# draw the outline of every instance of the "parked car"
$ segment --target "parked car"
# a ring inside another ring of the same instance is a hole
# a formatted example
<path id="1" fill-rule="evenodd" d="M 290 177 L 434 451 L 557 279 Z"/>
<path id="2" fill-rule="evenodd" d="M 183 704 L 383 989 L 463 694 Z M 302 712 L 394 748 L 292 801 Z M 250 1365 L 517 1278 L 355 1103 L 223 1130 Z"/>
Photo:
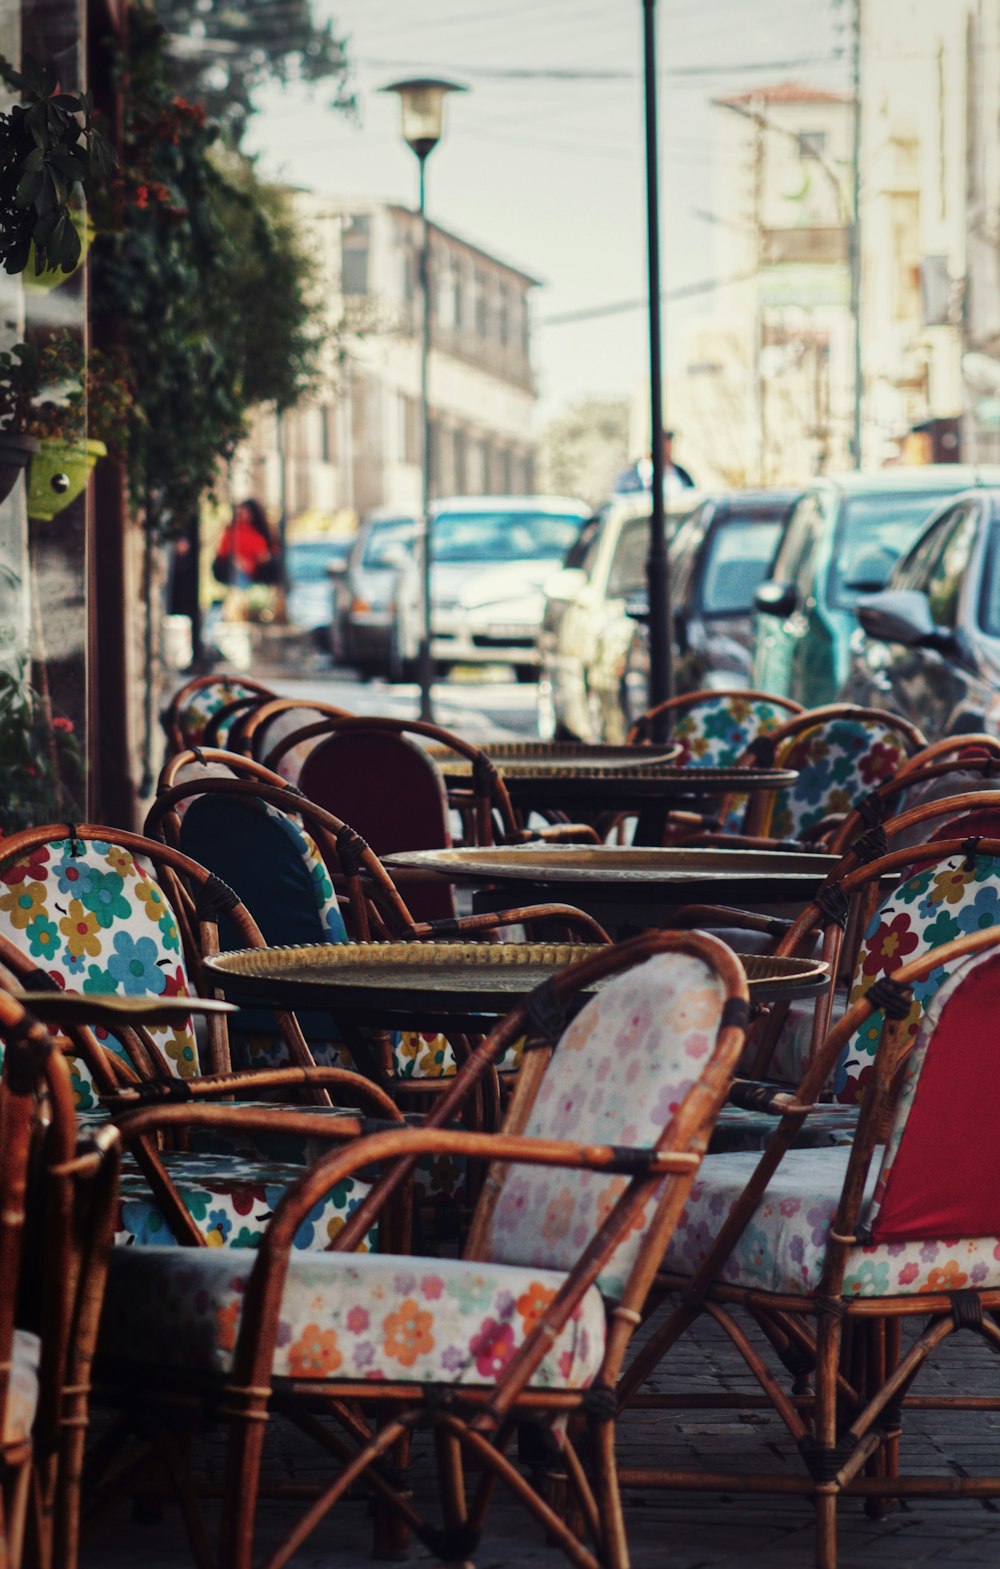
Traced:
<path id="1" fill-rule="evenodd" d="M 335 582 L 332 644 L 335 659 L 358 669 L 362 674 L 401 677 L 404 672 L 405 655 L 399 644 L 397 602 L 401 580 L 407 577 L 407 564 L 412 562 L 418 527 L 416 520 L 392 508 L 374 510 L 364 520 L 342 572 Z"/>
<path id="2" fill-rule="evenodd" d="M 916 722 L 931 737 L 968 731 L 1000 733 L 1000 489 L 966 491 L 940 508 L 918 540 L 894 567 L 883 591 L 860 599 L 855 610 L 860 625 L 850 640 L 850 664 L 842 695 L 848 700 L 886 708 Z"/>
<path id="3" fill-rule="evenodd" d="M 708 498 L 683 522 L 671 552 L 671 597 L 673 609 L 673 684 L 675 693 L 749 686 L 752 660 L 754 593 L 768 573 L 800 490 L 742 491 Z M 623 616 L 605 626 L 590 676 L 592 702 L 600 711 L 602 740 L 618 745 L 648 707 L 649 669 L 648 595 L 645 586 L 627 599 Z"/>
<path id="4" fill-rule="evenodd" d="M 545 605 L 538 637 L 540 668 L 537 705 L 538 731 L 542 739 L 567 738 L 595 742 L 601 738 L 600 703 L 592 696 L 590 680 L 605 626 L 622 619 L 627 597 L 644 586 L 649 534 L 650 494 L 641 492 L 613 496 L 600 512 L 598 526 L 584 550 L 582 561 L 575 559 L 547 582 Z M 669 532 L 673 534 L 702 497 L 691 489 L 669 494 L 665 499 Z"/>
<path id="5" fill-rule="evenodd" d="M 316 649 L 329 653 L 331 646 L 332 604 L 333 588 L 329 568 L 339 568 L 345 562 L 354 542 L 353 537 L 316 536 L 293 539 L 286 544 L 285 567 L 287 586 L 287 615 L 290 624 L 310 634 Z"/>
<path id="6" fill-rule="evenodd" d="M 861 594 L 881 589 L 897 559 L 914 543 L 933 511 L 946 499 L 966 489 L 1000 483 L 1000 469 L 978 469 L 962 465 L 937 465 L 820 478 L 805 492 L 792 514 L 770 577 L 756 592 L 756 645 L 752 680 L 754 687 L 791 698 L 808 707 L 834 701 L 847 679 L 849 642 L 856 625 L 854 609 Z"/>
<path id="7" fill-rule="evenodd" d="M 444 674 L 457 665 L 512 664 L 519 680 L 534 680 L 538 665 L 538 630 L 544 605 L 544 585 L 560 570 L 565 557 L 593 513 L 584 501 L 562 497 L 485 496 L 448 498 L 437 501 L 432 510 L 431 637 L 434 665 Z M 409 655 L 415 652 L 413 638 L 418 635 L 419 575 L 411 570 L 398 601 L 398 615 L 406 620 L 397 640 Z"/>

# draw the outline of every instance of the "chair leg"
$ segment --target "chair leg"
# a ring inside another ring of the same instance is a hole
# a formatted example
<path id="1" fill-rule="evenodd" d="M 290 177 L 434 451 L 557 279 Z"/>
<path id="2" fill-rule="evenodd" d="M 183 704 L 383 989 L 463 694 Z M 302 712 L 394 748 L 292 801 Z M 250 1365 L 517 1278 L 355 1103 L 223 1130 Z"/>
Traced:
<path id="1" fill-rule="evenodd" d="M 376 1499 L 374 1506 L 373 1557 L 383 1560 L 402 1560 L 408 1558 L 410 1542 L 410 1528 L 404 1517 L 396 1510 Z M 409 1469 L 411 1439 L 408 1428 L 399 1437 L 388 1451 L 387 1458 L 397 1475 L 402 1479 Z M 397 1490 L 408 1498 L 412 1496 L 411 1490 L 400 1485 Z"/>
<path id="2" fill-rule="evenodd" d="M 268 1393 L 229 1390 L 229 1430 L 223 1490 L 223 1501 L 219 1559 L 220 1569 L 251 1569 L 264 1440 L 268 1423 Z"/>
<path id="3" fill-rule="evenodd" d="M 603 1541 L 597 1546 L 601 1561 L 609 1569 L 630 1569 L 630 1559 L 618 1478 L 616 1456 L 616 1424 L 611 1421 L 602 1421 L 591 1425 L 591 1450 L 595 1479 L 595 1490 Z"/>
<path id="4" fill-rule="evenodd" d="M 837 1514 L 838 1490 L 831 1484 L 817 1490 L 815 1501 L 815 1530 L 816 1534 L 815 1557 L 815 1569 L 837 1569 Z"/>

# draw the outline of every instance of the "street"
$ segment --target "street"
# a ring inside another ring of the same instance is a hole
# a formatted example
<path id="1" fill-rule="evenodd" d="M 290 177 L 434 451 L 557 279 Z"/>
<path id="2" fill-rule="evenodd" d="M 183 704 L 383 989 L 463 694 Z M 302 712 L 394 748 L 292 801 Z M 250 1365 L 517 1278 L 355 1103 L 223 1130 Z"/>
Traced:
<path id="1" fill-rule="evenodd" d="M 476 743 L 489 739 L 530 738 L 537 734 L 535 708 L 536 688 L 534 683 L 521 684 L 511 680 L 493 680 L 491 671 L 467 680 L 456 678 L 436 683 L 433 689 L 434 721 Z M 323 701 L 359 714 L 381 714 L 399 717 L 418 717 L 420 692 L 415 684 L 392 684 L 380 679 L 360 680 L 350 671 L 339 668 L 300 677 L 260 675 L 279 695 Z M 499 666 L 496 673 L 505 674 Z"/>

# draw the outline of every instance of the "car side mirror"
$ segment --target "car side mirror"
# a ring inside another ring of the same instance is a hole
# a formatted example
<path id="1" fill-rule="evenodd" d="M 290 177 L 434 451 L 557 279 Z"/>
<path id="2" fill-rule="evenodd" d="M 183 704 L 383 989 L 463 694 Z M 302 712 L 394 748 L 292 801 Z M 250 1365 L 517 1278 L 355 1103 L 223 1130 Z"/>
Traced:
<path id="1" fill-rule="evenodd" d="M 625 614 L 632 620 L 643 623 L 648 622 L 649 616 L 649 610 L 648 599 L 645 593 L 639 593 L 628 596 L 625 606 Z"/>
<path id="2" fill-rule="evenodd" d="M 581 567 L 563 567 L 544 583 L 544 589 L 547 599 L 570 603 L 576 599 L 586 580 L 586 575 Z"/>
<path id="3" fill-rule="evenodd" d="M 754 595 L 754 605 L 760 613 L 778 617 L 787 617 L 793 613 L 797 604 L 797 594 L 793 584 L 770 579 L 759 585 Z"/>
<path id="4" fill-rule="evenodd" d="M 908 647 L 939 647 L 952 644 L 952 636 L 935 625 L 926 594 L 917 590 L 886 590 L 863 600 L 856 606 L 855 612 L 862 627 L 868 635 L 881 641 L 900 643 Z"/>
<path id="5" fill-rule="evenodd" d="M 341 578 L 346 575 L 348 568 L 348 561 L 346 557 L 328 562 L 325 568 L 327 576 L 334 578 Z"/>
<path id="6" fill-rule="evenodd" d="M 387 545 L 381 554 L 381 565 L 397 571 L 405 569 L 408 565 L 410 560 L 410 554 L 404 546 L 397 544 L 393 545 Z"/>

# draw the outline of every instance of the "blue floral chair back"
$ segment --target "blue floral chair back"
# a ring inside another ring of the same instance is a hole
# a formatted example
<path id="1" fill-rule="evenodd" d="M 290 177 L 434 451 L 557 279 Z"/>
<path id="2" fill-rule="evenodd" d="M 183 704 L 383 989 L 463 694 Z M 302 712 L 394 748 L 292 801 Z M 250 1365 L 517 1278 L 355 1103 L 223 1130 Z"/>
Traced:
<path id="1" fill-rule="evenodd" d="M 209 721 L 223 708 L 239 699 L 270 695 L 267 689 L 254 681 L 228 675 L 195 680 L 177 694 L 163 720 L 174 751 L 202 744 Z"/>
<path id="2" fill-rule="evenodd" d="M 774 758 L 775 767 L 797 770 L 799 777 L 795 784 L 775 794 L 766 832 L 778 839 L 797 838 L 829 816 L 849 811 L 857 799 L 895 775 L 916 748 L 901 729 L 889 719 L 845 716 L 822 721 L 778 745 Z"/>
<path id="3" fill-rule="evenodd" d="M 789 718 L 789 711 L 780 701 L 769 697 L 734 692 L 703 695 L 677 718 L 671 730 L 671 742 L 682 747 L 676 766 L 734 766 L 751 743 L 759 736 L 771 733 Z"/>
<path id="4" fill-rule="evenodd" d="M 847 1003 L 857 1002 L 875 983 L 932 948 L 967 934 L 1000 924 L 1000 856 L 989 854 L 964 855 L 958 854 L 918 870 L 903 883 L 875 913 L 868 924 L 858 954 Z M 860 1100 L 872 1069 L 885 1015 L 878 1009 L 847 1043 L 836 1070 L 834 1092 L 839 1101 L 852 1104 Z M 940 966 L 913 987 L 914 998 L 905 1027 L 906 1040 L 914 1038 L 929 1003 L 947 978 L 947 970 Z"/>
<path id="5" fill-rule="evenodd" d="M 52 840 L 0 865 L 0 932 L 63 989 L 128 995 L 191 995 L 178 927 L 164 892 L 149 867 L 136 860 L 128 849 L 101 840 Z M 161 1052 L 163 1066 L 173 1077 L 192 1077 L 200 1071 L 192 1023 L 188 1020 L 175 1025 L 150 1027 L 148 1034 Z M 73 1078 L 78 1111 L 92 1111 L 98 1102 L 90 1073 L 80 1060 L 75 1058 Z M 114 1037 L 98 1029 L 98 1038 L 120 1056 L 126 1055 Z"/>

